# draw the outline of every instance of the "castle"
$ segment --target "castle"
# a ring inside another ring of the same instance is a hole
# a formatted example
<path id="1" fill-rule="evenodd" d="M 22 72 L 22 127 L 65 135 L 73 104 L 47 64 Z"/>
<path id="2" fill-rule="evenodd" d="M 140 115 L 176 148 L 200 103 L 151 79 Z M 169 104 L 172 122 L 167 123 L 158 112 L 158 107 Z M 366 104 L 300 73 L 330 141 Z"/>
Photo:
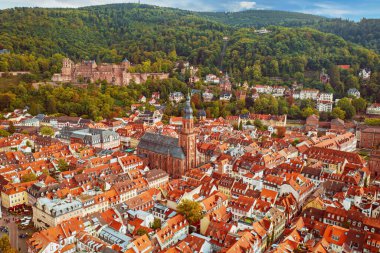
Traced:
<path id="1" fill-rule="evenodd" d="M 113 64 L 105 63 L 97 65 L 95 61 L 83 61 L 80 63 L 75 64 L 73 61 L 68 58 L 64 58 L 61 73 L 54 74 L 51 81 L 58 82 L 70 82 L 89 81 L 93 82 L 99 80 L 105 80 L 109 83 L 116 85 L 129 85 L 133 81 L 138 84 L 143 83 L 149 78 L 161 80 L 169 77 L 169 73 L 133 73 L 127 72 L 131 65 L 129 61 L 125 59 L 121 64 Z"/>
<path id="2" fill-rule="evenodd" d="M 141 139 L 137 147 L 137 151 L 138 155 L 146 159 L 150 168 L 154 168 L 161 169 L 165 171 L 174 178 L 180 178 L 187 171 L 197 166 L 196 161 L 197 150 L 196 149 L 196 136 L 194 132 L 193 111 L 190 102 L 190 97 L 188 96 L 184 110 L 184 115 L 182 125 L 182 129 L 179 138 L 175 138 L 161 134 L 145 133 Z"/>

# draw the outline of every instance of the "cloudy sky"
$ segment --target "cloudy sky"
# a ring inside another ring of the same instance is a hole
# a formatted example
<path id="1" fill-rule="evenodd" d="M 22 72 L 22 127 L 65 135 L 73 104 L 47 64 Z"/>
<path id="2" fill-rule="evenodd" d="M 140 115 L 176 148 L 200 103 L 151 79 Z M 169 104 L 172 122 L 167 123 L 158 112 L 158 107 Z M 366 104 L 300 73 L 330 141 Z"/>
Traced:
<path id="1" fill-rule="evenodd" d="M 252 1 L 248 0 L 244 1 L 236 0 L 141 0 L 142 3 L 200 11 L 237 11 L 251 9 L 258 9 L 281 10 L 294 11 L 319 15 L 330 17 L 339 17 L 359 20 L 364 17 L 369 18 L 380 18 L 380 0 L 258 0 Z M 138 2 L 138 0 L 0 0 L 0 9 L 16 7 L 75 7 L 113 3 L 130 2 Z"/>

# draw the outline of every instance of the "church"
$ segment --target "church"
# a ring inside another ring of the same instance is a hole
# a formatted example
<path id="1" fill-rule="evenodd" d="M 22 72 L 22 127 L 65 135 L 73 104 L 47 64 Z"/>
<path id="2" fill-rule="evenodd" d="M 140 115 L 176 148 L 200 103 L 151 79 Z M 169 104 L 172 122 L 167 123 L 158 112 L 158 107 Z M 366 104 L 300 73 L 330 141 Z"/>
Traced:
<path id="1" fill-rule="evenodd" d="M 172 178 L 179 178 L 189 170 L 196 167 L 196 137 L 194 131 L 194 126 L 193 111 L 190 102 L 190 96 L 188 96 L 184 110 L 184 114 L 182 128 L 178 138 L 163 135 L 159 133 L 158 134 L 152 133 L 145 133 L 141 139 L 137 147 L 137 154 L 148 161 L 148 166 L 152 169 L 161 169 L 167 172 Z"/>

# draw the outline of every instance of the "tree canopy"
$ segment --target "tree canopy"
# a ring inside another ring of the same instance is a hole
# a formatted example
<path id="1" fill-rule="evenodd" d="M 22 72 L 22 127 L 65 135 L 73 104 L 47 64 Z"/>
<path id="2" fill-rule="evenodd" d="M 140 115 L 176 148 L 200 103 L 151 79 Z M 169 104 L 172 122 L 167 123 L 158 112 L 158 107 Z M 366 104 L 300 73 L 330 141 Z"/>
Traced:
<path id="1" fill-rule="evenodd" d="M 40 128 L 40 134 L 46 136 L 53 136 L 55 133 L 53 128 L 46 126 L 44 126 Z"/>
<path id="2" fill-rule="evenodd" d="M 5 253 L 17 253 L 17 250 L 12 248 L 10 242 L 8 235 L 4 234 L 3 235 L 0 239 L 0 252 Z"/>
<path id="3" fill-rule="evenodd" d="M 177 207 L 177 211 L 185 217 L 190 224 L 193 224 L 199 222 L 202 217 L 202 208 L 198 202 L 189 200 L 187 199 L 185 199 L 181 201 Z"/>

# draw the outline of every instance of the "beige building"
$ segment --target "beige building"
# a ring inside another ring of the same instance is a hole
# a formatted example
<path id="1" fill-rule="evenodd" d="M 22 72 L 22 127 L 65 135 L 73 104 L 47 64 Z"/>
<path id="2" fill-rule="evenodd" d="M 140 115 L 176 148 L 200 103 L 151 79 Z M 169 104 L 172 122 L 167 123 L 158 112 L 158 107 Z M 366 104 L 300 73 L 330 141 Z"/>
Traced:
<path id="1" fill-rule="evenodd" d="M 11 208 L 19 205 L 26 204 L 28 201 L 28 196 L 25 187 L 13 187 L 13 186 L 8 188 L 6 187 L 1 193 L 1 197 L 2 205 L 6 208 Z"/>
<path id="2" fill-rule="evenodd" d="M 155 169 L 148 171 L 145 175 L 145 177 L 148 183 L 149 187 L 150 188 L 157 188 L 163 186 L 169 182 L 169 174 L 164 171 L 160 169 Z"/>
<path id="3" fill-rule="evenodd" d="M 84 209 L 81 202 L 77 200 L 67 199 L 65 200 L 57 199 L 39 198 L 33 208 L 33 222 L 36 228 L 40 228 L 45 229 L 49 227 L 54 227 L 63 222 L 72 218 L 78 217 L 82 217 Z"/>

